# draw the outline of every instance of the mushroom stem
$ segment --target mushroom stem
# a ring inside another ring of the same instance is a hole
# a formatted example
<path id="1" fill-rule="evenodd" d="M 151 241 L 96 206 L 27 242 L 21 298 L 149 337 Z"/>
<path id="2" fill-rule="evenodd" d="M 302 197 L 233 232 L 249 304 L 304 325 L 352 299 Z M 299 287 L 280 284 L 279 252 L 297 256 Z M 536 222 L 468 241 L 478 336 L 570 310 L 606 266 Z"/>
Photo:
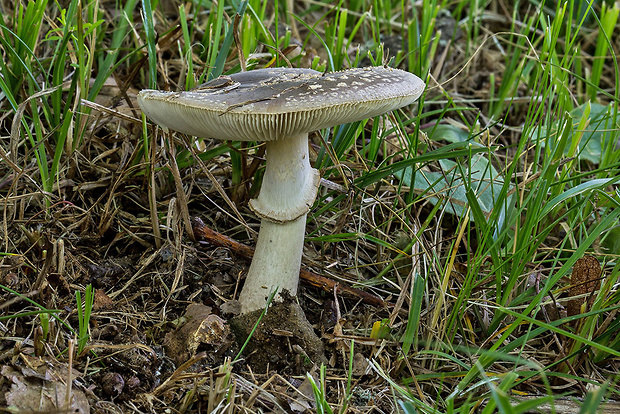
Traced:
<path id="1" fill-rule="evenodd" d="M 308 148 L 308 137 L 306 133 L 266 142 L 266 167 L 259 197 L 250 201 L 250 206 L 261 218 L 276 222 L 285 222 L 294 220 L 307 213 L 314 202 L 320 180 L 319 172 L 310 166 Z"/>
<path id="2" fill-rule="evenodd" d="M 265 307 L 270 291 L 278 286 L 280 292 L 287 291 L 291 296 L 296 296 L 304 240 L 307 212 L 315 200 L 319 182 L 319 172 L 310 166 L 309 160 L 307 134 L 300 134 L 289 138 L 266 142 L 266 169 L 258 198 L 250 201 L 250 206 L 262 219 L 255 253 L 240 296 L 243 314 Z M 275 300 L 282 300 L 279 293 Z"/>
<path id="3" fill-rule="evenodd" d="M 281 301 L 280 292 L 287 291 L 291 296 L 296 296 L 304 240 L 306 221 L 306 213 L 297 219 L 284 223 L 275 223 L 268 220 L 262 220 L 256 248 L 239 300 L 241 304 L 241 313 L 248 313 L 265 307 L 270 293 L 277 285 L 278 293 L 275 299 Z"/>

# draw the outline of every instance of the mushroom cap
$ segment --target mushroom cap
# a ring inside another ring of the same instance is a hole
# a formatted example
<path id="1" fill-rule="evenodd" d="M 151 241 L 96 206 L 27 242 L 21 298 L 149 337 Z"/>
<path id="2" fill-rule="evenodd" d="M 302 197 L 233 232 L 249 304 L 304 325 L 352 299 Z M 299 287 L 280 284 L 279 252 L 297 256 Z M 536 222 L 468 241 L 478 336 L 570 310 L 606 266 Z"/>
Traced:
<path id="1" fill-rule="evenodd" d="M 270 141 L 376 116 L 412 103 L 422 94 L 425 86 L 422 80 L 409 72 L 385 67 L 367 67 L 324 74 L 310 69 L 275 68 L 254 70 L 216 78 L 190 91 L 180 92 L 166 92 L 154 90 L 142 90 L 138 96 L 138 102 L 143 112 L 159 125 L 194 136 L 237 141 Z"/>

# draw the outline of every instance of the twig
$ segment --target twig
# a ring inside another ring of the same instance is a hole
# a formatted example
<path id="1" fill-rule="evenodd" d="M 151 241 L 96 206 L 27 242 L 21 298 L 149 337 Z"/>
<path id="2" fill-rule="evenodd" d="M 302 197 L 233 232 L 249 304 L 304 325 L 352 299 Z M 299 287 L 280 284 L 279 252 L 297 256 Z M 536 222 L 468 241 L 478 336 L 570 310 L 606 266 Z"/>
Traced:
<path id="1" fill-rule="evenodd" d="M 352 287 L 344 286 L 340 282 L 336 282 L 323 276 L 301 269 L 300 272 L 300 278 L 310 285 L 321 288 L 327 292 L 333 292 L 335 288 L 339 294 L 343 294 L 355 297 L 361 299 L 366 303 L 378 307 L 387 307 L 386 303 L 380 298 L 374 295 Z M 248 246 L 238 242 L 209 228 L 200 219 L 195 218 L 193 222 L 193 229 L 196 240 L 203 240 L 220 247 L 225 247 L 235 254 L 249 260 L 254 256 L 254 249 Z"/>

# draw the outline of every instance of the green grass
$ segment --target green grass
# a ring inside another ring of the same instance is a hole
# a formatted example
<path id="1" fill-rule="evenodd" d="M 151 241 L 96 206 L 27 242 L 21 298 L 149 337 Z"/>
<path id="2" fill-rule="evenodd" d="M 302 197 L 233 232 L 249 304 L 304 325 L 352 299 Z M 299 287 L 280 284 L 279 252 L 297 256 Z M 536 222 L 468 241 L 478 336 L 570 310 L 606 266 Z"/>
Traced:
<path id="1" fill-rule="evenodd" d="M 108 184 L 128 192 L 125 184 L 149 196 L 140 213 L 147 221 L 148 236 L 134 234 L 133 242 L 160 247 L 168 225 L 162 187 L 175 186 L 161 148 L 162 137 L 143 116 L 141 126 L 112 117 L 116 129 L 104 132 L 98 125 L 101 115 L 84 103 L 102 98 L 106 81 L 116 79 L 116 102 L 124 102 L 134 88 L 189 89 L 219 75 L 272 65 L 337 70 L 362 64 L 399 66 L 427 80 L 427 89 L 417 105 L 376 119 L 339 126 L 311 137 L 315 167 L 341 190 L 323 187 L 308 219 L 307 247 L 321 254 L 317 267 L 329 265 L 339 278 L 395 302 L 397 309 L 373 311 L 371 321 L 347 328 L 348 334 L 369 337 L 372 322 L 386 320 L 386 347 L 354 347 L 369 358 L 371 369 L 391 387 L 394 408 L 406 413 L 524 412 L 567 395 L 583 398 L 590 413 L 606 398 L 617 398 L 619 390 L 612 360 L 620 356 L 620 325 L 614 317 L 618 309 L 620 194 L 620 135 L 617 28 L 620 11 L 614 2 L 558 1 L 521 1 L 516 6 L 475 0 L 429 1 L 422 8 L 401 0 L 299 1 L 293 17 L 284 0 L 275 8 L 263 0 L 175 3 L 167 8 L 160 2 L 65 2 L 64 8 L 50 1 L 36 0 L 0 12 L 0 153 L 3 177 L 26 177 L 28 192 L 14 184 L 0 190 L 7 203 L 5 224 L 41 215 L 51 218 L 65 198 L 62 182 L 87 183 L 102 160 L 93 156 L 131 146 L 125 165 Z M 200 175 L 200 166 L 221 166 L 230 181 L 229 198 L 218 207 L 229 217 L 236 217 L 260 186 L 262 167 L 250 168 L 254 159 L 261 156 L 258 145 L 192 140 L 173 134 L 178 166 L 187 174 Z M 549 318 L 549 310 L 567 302 L 571 267 L 586 254 L 594 255 L 603 266 L 603 279 L 584 314 Z M 344 404 L 353 404 L 352 353 L 311 383 L 318 412 L 341 412 Z M 96 214 L 93 230 L 102 234 L 112 225 L 123 228 L 119 196 L 106 193 L 105 209 L 94 196 L 73 197 L 74 207 Z M 43 325 L 45 314 L 57 319 L 57 312 L 28 299 L 34 309 L 0 315 L 0 321 L 22 319 Z M 331 370 L 347 373 L 344 396 L 337 398 L 327 393 Z M 38 271 L 43 266 L 30 251 L 19 251 L 4 233 L 4 250 L 27 258 Z M 79 313 L 79 351 L 88 341 L 88 313 Z M 33 196 L 27 205 L 14 201 L 25 192 Z M 208 146 L 197 161 L 192 154 L 202 145 Z M 527 393 L 539 393 L 534 399 L 517 399 Z M 607 373 L 605 377 L 594 376 L 591 367 Z M 27 294 L 5 287 L 6 295 Z M 585 395 L 586 386 L 599 385 Z"/>
<path id="2" fill-rule="evenodd" d="M 84 295 L 84 300 L 82 303 L 82 298 L 80 290 L 76 291 L 76 306 L 78 318 L 78 334 L 77 338 L 78 348 L 78 355 L 82 352 L 86 346 L 90 338 L 89 327 L 94 301 L 94 293 L 92 285 L 88 285 L 85 290 Z"/>

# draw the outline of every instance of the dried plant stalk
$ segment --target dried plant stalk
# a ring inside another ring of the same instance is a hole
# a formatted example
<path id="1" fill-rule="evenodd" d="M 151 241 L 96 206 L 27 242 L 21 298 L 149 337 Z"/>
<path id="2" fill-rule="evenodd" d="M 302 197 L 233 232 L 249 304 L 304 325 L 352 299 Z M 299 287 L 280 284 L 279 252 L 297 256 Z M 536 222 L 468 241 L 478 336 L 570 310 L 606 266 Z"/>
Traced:
<path id="1" fill-rule="evenodd" d="M 574 266 L 571 278 L 571 284 L 569 290 L 569 295 L 574 298 L 568 302 L 567 311 L 568 316 L 573 316 L 581 313 L 581 307 L 586 300 L 586 295 L 592 293 L 599 287 L 602 270 L 598 260 L 593 256 L 587 255 L 577 260 Z"/>

